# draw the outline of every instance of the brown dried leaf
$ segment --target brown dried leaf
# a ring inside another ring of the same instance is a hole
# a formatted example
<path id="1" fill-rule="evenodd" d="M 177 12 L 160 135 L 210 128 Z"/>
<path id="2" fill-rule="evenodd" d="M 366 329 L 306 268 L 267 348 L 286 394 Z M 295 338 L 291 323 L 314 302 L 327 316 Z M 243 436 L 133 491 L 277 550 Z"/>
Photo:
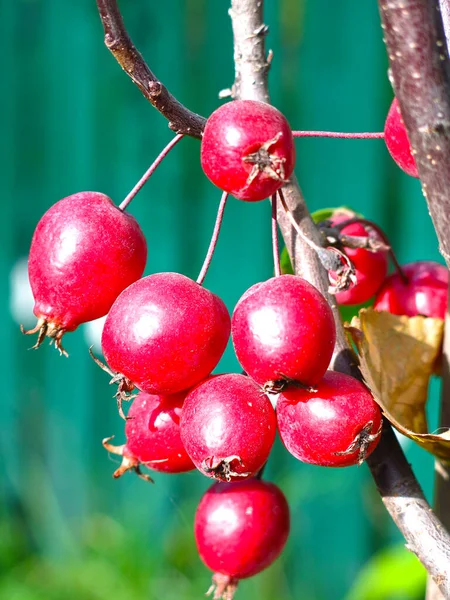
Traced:
<path id="1" fill-rule="evenodd" d="M 435 369 L 441 350 L 444 325 L 442 320 L 419 316 L 415 317 L 398 316 L 385 312 L 379 312 L 369 308 L 360 310 L 359 317 L 354 317 L 350 325 L 347 329 L 358 352 L 362 374 L 387 418 L 398 430 L 435 455 L 450 462 L 450 430 L 438 435 L 428 433 L 425 411 L 429 380 Z"/>

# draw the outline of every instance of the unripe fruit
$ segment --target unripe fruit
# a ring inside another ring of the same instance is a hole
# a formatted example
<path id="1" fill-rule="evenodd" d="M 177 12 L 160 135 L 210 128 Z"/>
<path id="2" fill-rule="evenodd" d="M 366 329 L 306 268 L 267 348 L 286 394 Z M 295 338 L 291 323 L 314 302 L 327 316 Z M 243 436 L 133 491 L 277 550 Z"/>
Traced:
<path id="1" fill-rule="evenodd" d="M 181 438 L 188 454 L 198 469 L 205 475 L 224 481 L 233 481 L 254 475 L 260 470 L 267 460 L 274 442 L 276 431 L 276 421 L 275 412 L 270 402 L 259 386 L 250 378 L 240 374 L 229 373 L 211 377 L 194 388 L 186 398 L 180 422 Z"/>
<path id="2" fill-rule="evenodd" d="M 215 598 L 232 598 L 239 579 L 250 577 L 260 572 L 272 564 L 282 551 L 288 538 L 290 527 L 289 509 L 285 496 L 276 485 L 260 480 L 252 479 L 241 482 L 215 484 L 206 493 L 201 500 L 196 513 L 194 530 L 197 547 L 202 561 L 214 572 L 213 581 L 216 588 Z"/>
<path id="3" fill-rule="evenodd" d="M 260 385 L 285 379 L 292 379 L 308 386 L 314 385 L 319 382 L 329 365 L 334 348 L 336 333 L 332 311 L 325 299 L 316 288 L 300 277 L 293 275 L 283 275 L 252 286 L 241 298 L 236 305 L 232 318 L 232 338 L 237 357 L 244 370 Z"/>
<path id="4" fill-rule="evenodd" d="M 413 317 L 419 315 L 443 319 L 445 318 L 447 307 L 448 281 L 449 276 L 448 269 L 441 264 L 431 261 L 418 261 L 401 266 L 402 271 L 407 280 L 406 282 L 400 273 L 396 272 L 388 277 L 376 296 L 374 308 L 380 311 L 387 311 L 393 314 Z"/>
<path id="5" fill-rule="evenodd" d="M 187 391 L 169 396 L 151 395 L 144 392 L 139 393 L 133 402 L 128 413 L 125 429 L 127 441 L 123 446 L 114 447 L 109 443 L 109 439 L 104 440 L 104 446 L 108 450 L 123 457 L 122 465 L 114 472 L 114 477 L 120 477 L 126 470 L 135 469 L 140 475 L 139 466 L 143 465 L 152 470 L 168 473 L 179 473 L 192 470 L 195 466 L 187 454 L 181 440 L 179 424 L 185 398 Z"/>
<path id="6" fill-rule="evenodd" d="M 295 387 L 290 387 L 279 395 L 277 403 L 277 418 L 279 434 L 288 451 L 299 460 L 316 465 L 338 467 L 359 464 L 373 451 L 379 441 L 382 419 L 380 410 L 367 387 L 354 378 L 341 373 L 328 371 L 314 391 L 303 390 Z"/>
<path id="7" fill-rule="evenodd" d="M 383 283 L 386 277 L 388 269 L 388 252 L 381 250 L 375 252 L 364 248 L 349 248 L 344 246 L 343 250 L 352 263 L 355 269 L 356 283 L 352 285 L 349 289 L 337 293 L 336 298 L 337 302 L 342 305 L 352 305 L 364 303 L 374 296 Z M 345 236 L 368 237 L 369 233 L 363 224 L 355 222 L 343 227 L 340 233 Z M 331 221 L 333 225 L 340 223 L 348 219 L 348 215 L 339 215 L 332 217 Z"/>
<path id="8" fill-rule="evenodd" d="M 230 318 L 225 305 L 221 299 L 189 278 L 177 273 L 157 273 L 139 280 L 127 288 L 116 300 L 107 316 L 102 335 L 102 347 L 105 358 L 112 371 L 119 373 L 132 382 L 141 390 L 154 394 L 172 394 L 191 387 L 200 382 L 215 368 L 225 349 L 230 334 Z"/>
<path id="9" fill-rule="evenodd" d="M 220 106 L 208 119 L 203 135 L 201 149 L 201 162 L 203 170 L 209 179 L 221 189 L 242 200 L 255 201 L 269 197 L 286 182 L 292 173 L 295 162 L 295 148 L 291 130 L 285 117 L 275 107 L 262 102 L 250 100 L 236 100 Z"/>
<path id="10" fill-rule="evenodd" d="M 414 157 L 412 153 L 409 139 L 400 111 L 397 98 L 394 98 L 388 113 L 384 129 L 384 137 L 387 148 L 392 157 L 399 167 L 409 175 L 418 178 L 418 172 Z"/>
<path id="11" fill-rule="evenodd" d="M 29 278 L 35 302 L 34 313 L 39 320 L 36 328 L 26 333 L 40 332 L 37 347 L 46 335 L 55 339 L 55 343 L 62 353 L 61 338 L 66 331 L 73 331 L 82 323 L 104 316 L 120 293 L 133 282 L 140 278 L 144 270 L 147 256 L 147 248 L 144 236 L 135 218 L 120 210 L 107 195 L 95 192 L 81 192 L 64 198 L 51 207 L 40 220 L 33 235 L 29 258 Z"/>

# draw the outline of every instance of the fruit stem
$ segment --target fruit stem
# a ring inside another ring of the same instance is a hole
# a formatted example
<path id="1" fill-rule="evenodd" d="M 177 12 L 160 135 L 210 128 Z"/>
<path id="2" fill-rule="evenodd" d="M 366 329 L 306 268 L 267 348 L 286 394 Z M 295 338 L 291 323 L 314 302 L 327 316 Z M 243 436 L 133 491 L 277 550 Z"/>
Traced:
<path id="1" fill-rule="evenodd" d="M 367 219 L 359 217 L 354 217 L 333 226 L 336 229 L 341 230 L 348 225 L 355 223 L 359 223 L 363 225 L 366 225 L 376 231 L 388 248 L 388 252 L 391 260 L 395 268 L 402 280 L 404 284 L 408 284 L 408 278 L 401 266 L 384 231 L 375 223 Z"/>
<path id="2" fill-rule="evenodd" d="M 211 262 L 215 249 L 220 231 L 221 226 L 224 212 L 228 196 L 228 192 L 223 192 L 218 209 L 217 215 L 211 239 L 209 247 L 201 270 L 197 279 L 197 284 L 202 285 L 205 278 Z"/>
<path id="3" fill-rule="evenodd" d="M 329 138 L 352 139 L 384 139 L 384 132 L 367 132 L 355 133 L 337 132 L 315 131 L 292 131 L 293 137 L 316 137 Z"/>
<path id="4" fill-rule="evenodd" d="M 278 194 L 274 193 L 271 199 L 272 207 L 272 245 L 273 249 L 274 269 L 275 276 L 277 277 L 281 275 L 280 256 L 278 238 L 278 233 L 277 210 L 277 195 Z"/>
<path id="5" fill-rule="evenodd" d="M 129 204 L 137 194 L 147 181 L 158 166 L 171 150 L 184 136 L 183 134 L 177 134 L 165 147 L 142 177 L 134 187 L 125 198 L 119 206 L 119 210 L 125 211 Z"/>
<path id="6" fill-rule="evenodd" d="M 299 236 L 304 240 L 304 242 L 317 252 L 324 250 L 316 244 L 304 234 L 300 228 L 286 203 L 281 187 L 278 191 L 280 201 L 288 219 L 296 231 Z"/>

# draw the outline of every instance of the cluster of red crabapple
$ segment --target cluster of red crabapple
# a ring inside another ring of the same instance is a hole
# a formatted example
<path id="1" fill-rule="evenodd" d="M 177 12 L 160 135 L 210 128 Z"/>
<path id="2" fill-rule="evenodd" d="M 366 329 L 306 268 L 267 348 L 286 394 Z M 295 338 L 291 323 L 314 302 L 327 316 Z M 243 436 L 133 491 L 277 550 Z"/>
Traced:
<path id="1" fill-rule="evenodd" d="M 178 273 L 156 273 L 142 278 L 147 256 L 146 240 L 136 220 L 124 211 L 132 195 L 117 208 L 105 194 L 84 191 L 60 200 L 45 213 L 34 232 L 29 259 L 29 277 L 35 301 L 36 328 L 24 333 L 38 333 L 37 348 L 47 335 L 63 355 L 62 336 L 82 323 L 107 315 L 102 336 L 102 349 L 106 365 L 95 359 L 118 383 L 117 399 L 125 422 L 126 444 L 114 447 L 108 438 L 102 442 L 107 450 L 123 456 L 115 478 L 131 468 L 146 479 L 139 466 L 170 474 L 196 469 L 217 481 L 200 501 L 195 520 L 195 536 L 200 556 L 214 574 L 215 598 L 231 598 L 239 579 L 254 575 L 270 565 L 282 551 L 289 533 L 289 507 L 279 487 L 260 479 L 277 431 L 289 452 L 301 461 L 323 466 L 359 465 L 375 448 L 381 435 L 382 415 L 369 390 L 355 378 L 328 370 L 334 349 L 336 333 L 332 310 L 317 289 L 297 275 L 282 275 L 275 259 L 275 277 L 247 289 L 230 316 L 222 300 L 202 286 L 205 268 L 196 282 Z M 225 193 L 249 202 L 270 198 L 284 202 L 281 188 L 293 172 L 295 160 L 294 135 L 283 115 L 272 106 L 254 101 L 233 101 L 217 109 L 207 121 L 201 145 L 201 163 L 206 176 Z M 377 226 L 350 212 L 338 209 L 321 227 L 327 240 L 335 239 L 340 256 L 352 269 L 335 288 L 338 304 L 361 304 L 376 295 L 374 308 L 411 316 L 421 315 L 444 318 L 448 271 L 436 263 L 422 261 L 404 266 L 388 277 L 388 249 Z M 404 170 L 417 177 L 414 159 L 395 99 L 386 120 L 384 137 L 390 153 Z M 238 360 L 246 374 L 213 374 L 231 335 Z M 125 418 L 121 404 L 135 389 L 139 391 Z M 334 285 L 345 269 L 329 274 Z"/>

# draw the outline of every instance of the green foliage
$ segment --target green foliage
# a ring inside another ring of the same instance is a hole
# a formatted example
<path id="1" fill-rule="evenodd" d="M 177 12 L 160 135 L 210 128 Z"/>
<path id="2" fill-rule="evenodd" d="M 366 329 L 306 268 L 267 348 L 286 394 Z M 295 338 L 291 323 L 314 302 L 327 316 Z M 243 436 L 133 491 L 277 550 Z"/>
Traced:
<path id="1" fill-rule="evenodd" d="M 417 558 L 402 545 L 397 545 L 382 550 L 371 559 L 362 569 L 358 575 L 351 590 L 344 600 L 418 600 L 423 597 L 426 581 L 426 571 Z"/>

